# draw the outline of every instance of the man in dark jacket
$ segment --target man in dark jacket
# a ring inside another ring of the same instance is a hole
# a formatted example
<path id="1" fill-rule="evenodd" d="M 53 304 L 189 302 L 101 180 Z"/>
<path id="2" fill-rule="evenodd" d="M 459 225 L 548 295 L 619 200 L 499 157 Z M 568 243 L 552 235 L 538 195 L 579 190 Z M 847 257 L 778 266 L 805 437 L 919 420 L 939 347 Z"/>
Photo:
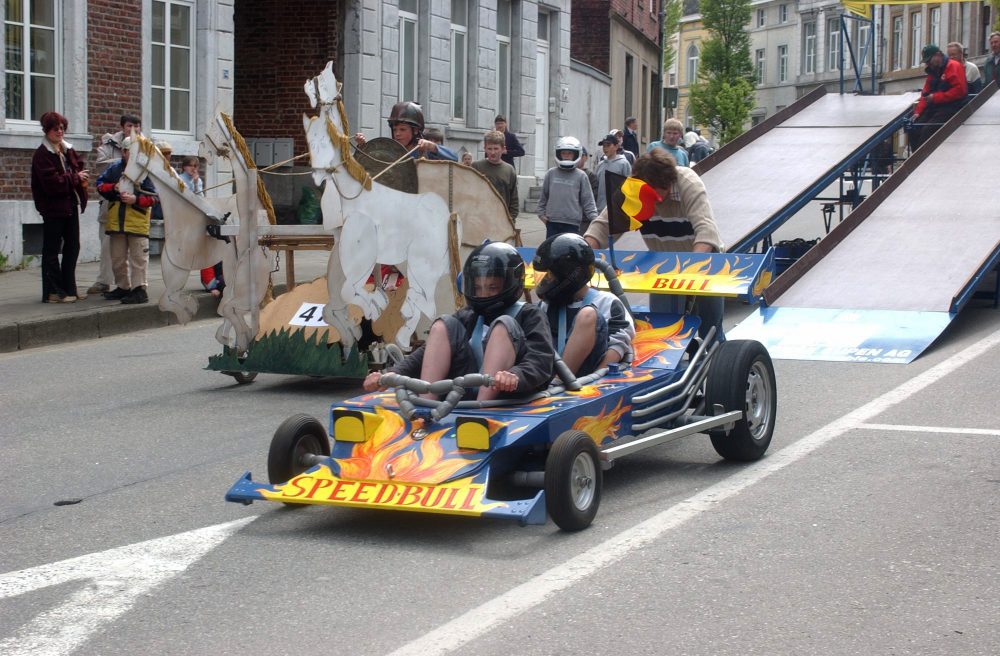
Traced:
<path id="1" fill-rule="evenodd" d="M 1000 32 L 993 32 L 990 36 L 989 41 L 990 51 L 987 55 L 984 65 L 983 82 L 984 87 L 991 82 L 995 82 L 1000 86 Z"/>
<path id="2" fill-rule="evenodd" d="M 632 161 L 640 155 L 639 146 L 637 134 L 638 124 L 637 118 L 633 117 L 628 117 L 625 122 L 624 127 L 623 140 L 622 145 L 625 150 L 631 152 L 634 156 Z"/>
<path id="3" fill-rule="evenodd" d="M 927 77 L 914 112 L 912 128 L 909 135 L 909 142 L 912 153 L 961 108 L 967 95 L 967 85 L 964 65 L 947 57 L 936 45 L 931 44 L 923 47 L 922 58 L 926 66 Z"/>
<path id="4" fill-rule="evenodd" d="M 514 157 L 523 157 L 525 154 L 525 150 L 515 134 L 507 129 L 508 125 L 505 116 L 501 115 L 497 115 L 494 122 L 496 130 L 504 134 L 505 140 L 505 152 L 500 159 L 517 168 L 514 162 Z"/>

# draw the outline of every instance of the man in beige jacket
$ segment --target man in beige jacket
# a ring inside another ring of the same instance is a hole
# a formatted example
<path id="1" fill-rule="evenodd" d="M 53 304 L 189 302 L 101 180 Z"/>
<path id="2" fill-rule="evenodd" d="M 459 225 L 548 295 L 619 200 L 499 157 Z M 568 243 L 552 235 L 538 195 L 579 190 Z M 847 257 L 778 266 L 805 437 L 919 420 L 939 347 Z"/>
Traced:
<path id="1" fill-rule="evenodd" d="M 678 167 L 669 153 L 660 149 L 655 149 L 638 158 L 632 170 L 632 177 L 642 180 L 651 186 L 662 199 L 656 206 L 656 214 L 642 225 L 640 232 L 649 251 L 710 253 L 724 250 L 705 187 L 698 175 L 690 168 Z M 693 313 L 701 317 L 700 336 L 704 337 L 710 327 L 715 325 L 720 342 L 725 340 L 722 325 L 724 302 L 722 297 L 699 297 L 694 301 Z M 593 221 L 584 237 L 593 248 L 606 248 L 609 240 L 608 213 L 606 209 Z M 684 312 L 687 296 L 650 295 L 650 309 L 655 312 L 672 313 Z"/>

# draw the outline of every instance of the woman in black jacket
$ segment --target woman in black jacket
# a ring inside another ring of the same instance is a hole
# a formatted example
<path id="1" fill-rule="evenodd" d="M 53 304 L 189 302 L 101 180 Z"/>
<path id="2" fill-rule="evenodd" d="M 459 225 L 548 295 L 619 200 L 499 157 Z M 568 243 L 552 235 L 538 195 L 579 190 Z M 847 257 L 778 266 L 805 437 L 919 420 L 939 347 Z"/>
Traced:
<path id="1" fill-rule="evenodd" d="M 75 275 L 76 264 L 80 249 L 79 228 L 79 216 L 86 208 L 89 175 L 73 147 L 63 138 L 68 127 L 68 119 L 56 112 L 46 112 L 40 119 L 45 137 L 33 156 L 31 174 L 32 194 L 36 209 L 43 217 L 43 243 L 42 256 L 43 302 L 73 302 L 86 296 L 78 295 Z"/>

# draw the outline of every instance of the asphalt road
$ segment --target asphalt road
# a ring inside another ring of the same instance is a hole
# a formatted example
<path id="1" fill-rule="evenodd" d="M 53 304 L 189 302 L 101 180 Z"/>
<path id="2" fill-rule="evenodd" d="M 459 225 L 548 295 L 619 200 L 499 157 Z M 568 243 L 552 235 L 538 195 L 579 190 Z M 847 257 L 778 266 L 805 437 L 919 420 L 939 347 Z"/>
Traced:
<path id="1" fill-rule="evenodd" d="M 270 435 L 285 416 L 302 411 L 324 419 L 330 403 L 357 389 L 325 380 L 263 374 L 249 387 L 202 368 L 213 347 L 213 321 L 0 356 L 0 654 L 478 654 L 999 654 L 1000 410 L 997 403 L 1000 317 L 992 308 L 967 311 L 932 349 L 910 366 L 778 361 L 779 423 L 768 457 L 750 467 L 723 463 L 700 435 L 623 459 L 606 475 L 604 500 L 594 526 L 577 534 L 563 534 L 552 524 L 522 528 L 505 522 L 314 507 L 292 510 L 265 503 L 246 507 L 222 502 L 224 492 L 247 468 L 263 478 Z"/>

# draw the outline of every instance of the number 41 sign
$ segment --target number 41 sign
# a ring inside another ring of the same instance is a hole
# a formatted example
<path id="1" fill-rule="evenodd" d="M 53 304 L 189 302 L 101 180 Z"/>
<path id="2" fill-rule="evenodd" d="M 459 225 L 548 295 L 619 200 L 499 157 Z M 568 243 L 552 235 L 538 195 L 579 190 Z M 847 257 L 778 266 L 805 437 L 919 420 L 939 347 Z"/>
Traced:
<path id="1" fill-rule="evenodd" d="M 325 327 L 329 325 L 323 319 L 323 309 L 326 304 L 308 303 L 302 303 L 289 322 L 289 325 L 311 327 Z"/>

